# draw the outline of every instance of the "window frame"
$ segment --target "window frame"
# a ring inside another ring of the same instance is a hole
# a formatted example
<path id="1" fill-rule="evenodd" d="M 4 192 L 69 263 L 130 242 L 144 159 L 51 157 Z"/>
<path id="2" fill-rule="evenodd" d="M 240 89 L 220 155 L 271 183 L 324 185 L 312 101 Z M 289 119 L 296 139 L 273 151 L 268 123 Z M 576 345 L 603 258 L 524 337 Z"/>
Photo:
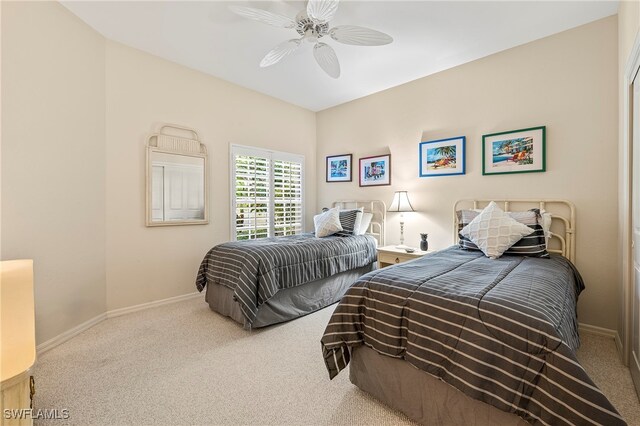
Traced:
<path id="1" fill-rule="evenodd" d="M 305 222 L 305 197 L 306 193 L 305 188 L 305 171 L 306 167 L 304 155 L 285 152 L 262 148 L 236 144 L 230 144 L 229 153 L 229 172 L 230 179 L 229 183 L 230 195 L 230 241 L 237 241 L 236 219 L 236 163 L 235 159 L 236 155 L 242 155 L 268 158 L 269 162 L 269 199 L 268 206 L 269 212 L 268 233 L 267 237 L 273 237 L 275 228 L 274 168 L 273 161 L 282 161 L 297 162 L 301 164 L 301 228 L 300 232 L 304 233 L 306 229 Z"/>

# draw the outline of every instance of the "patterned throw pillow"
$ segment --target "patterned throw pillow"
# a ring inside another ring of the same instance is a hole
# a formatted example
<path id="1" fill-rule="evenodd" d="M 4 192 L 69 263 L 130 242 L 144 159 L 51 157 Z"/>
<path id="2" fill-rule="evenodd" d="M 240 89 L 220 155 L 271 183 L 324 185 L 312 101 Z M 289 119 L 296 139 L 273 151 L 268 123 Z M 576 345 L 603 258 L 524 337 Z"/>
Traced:
<path id="1" fill-rule="evenodd" d="M 339 219 L 343 230 L 339 232 L 335 235 L 342 236 L 349 236 L 356 235 L 356 230 L 359 230 L 362 219 L 363 210 L 361 207 L 360 209 L 342 210 L 339 211 Z"/>
<path id="2" fill-rule="evenodd" d="M 531 209 L 531 210 L 520 212 L 506 212 L 509 216 L 517 221 L 530 227 L 534 231 L 529 235 L 524 237 L 503 253 L 503 255 L 513 255 L 531 257 L 550 258 L 549 254 L 546 249 L 547 243 L 545 224 L 546 218 L 541 214 L 539 209 Z M 458 232 L 479 215 L 480 211 L 472 210 L 461 210 L 456 212 L 458 219 Z M 468 238 L 460 234 L 459 237 L 459 247 L 465 250 L 480 251 L 476 244 Z"/>
<path id="3" fill-rule="evenodd" d="M 486 256 L 492 259 L 497 259 L 509 248 L 522 238 L 534 232 L 531 228 L 517 221 L 504 212 L 497 206 L 495 202 L 491 202 L 481 213 L 459 232 L 465 237 L 468 238 L 476 244 Z"/>
<path id="4" fill-rule="evenodd" d="M 332 235 L 340 231 L 343 229 L 340 222 L 339 216 L 339 212 L 338 208 L 332 208 L 320 214 L 314 216 L 314 221 L 315 231 L 316 237 L 324 237 Z"/>

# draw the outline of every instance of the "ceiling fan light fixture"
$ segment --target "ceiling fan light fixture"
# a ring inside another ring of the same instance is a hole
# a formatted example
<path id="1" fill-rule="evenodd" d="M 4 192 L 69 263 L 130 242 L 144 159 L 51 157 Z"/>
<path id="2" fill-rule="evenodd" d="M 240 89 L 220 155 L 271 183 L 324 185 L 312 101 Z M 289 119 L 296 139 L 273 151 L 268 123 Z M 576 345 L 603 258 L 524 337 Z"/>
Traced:
<path id="1" fill-rule="evenodd" d="M 378 46 L 393 43 L 393 38 L 384 33 L 364 27 L 346 25 L 330 28 L 328 22 L 335 16 L 338 6 L 339 0 L 309 0 L 306 9 L 299 12 L 294 20 L 282 15 L 269 12 L 265 10 L 239 6 L 228 6 L 231 11 L 243 17 L 278 27 L 296 30 L 301 37 L 300 39 L 292 39 L 280 44 L 266 54 L 260 63 L 260 67 L 268 67 L 278 62 L 299 48 L 303 41 L 314 45 L 314 57 L 321 68 L 332 78 L 338 78 L 340 74 L 340 67 L 338 59 L 333 48 L 327 44 L 319 42 L 319 39 L 328 34 L 334 40 L 341 43 L 360 46 Z"/>

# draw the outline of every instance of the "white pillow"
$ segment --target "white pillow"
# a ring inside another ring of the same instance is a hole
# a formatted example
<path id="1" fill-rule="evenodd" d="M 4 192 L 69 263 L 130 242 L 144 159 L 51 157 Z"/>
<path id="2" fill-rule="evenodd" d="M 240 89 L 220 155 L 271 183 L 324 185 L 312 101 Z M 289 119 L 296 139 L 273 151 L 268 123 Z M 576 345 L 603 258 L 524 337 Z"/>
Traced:
<path id="1" fill-rule="evenodd" d="M 332 208 L 320 214 L 314 216 L 314 221 L 315 231 L 316 237 L 324 237 L 332 235 L 335 233 L 343 230 L 339 217 L 339 208 Z"/>
<path id="2" fill-rule="evenodd" d="M 543 229 L 545 237 L 545 242 L 548 247 L 549 239 L 551 238 L 550 229 L 552 222 L 552 215 L 544 210 L 540 210 L 541 216 L 541 225 Z"/>
<path id="3" fill-rule="evenodd" d="M 363 213 L 360 225 L 356 234 L 357 235 L 362 235 L 366 234 L 370 224 L 373 217 L 373 213 Z"/>
<path id="4" fill-rule="evenodd" d="M 534 232 L 533 229 L 515 220 L 499 208 L 495 202 L 491 202 L 480 214 L 461 230 L 460 234 L 474 242 L 486 256 L 492 259 L 497 259 L 508 249 L 523 237 Z"/>

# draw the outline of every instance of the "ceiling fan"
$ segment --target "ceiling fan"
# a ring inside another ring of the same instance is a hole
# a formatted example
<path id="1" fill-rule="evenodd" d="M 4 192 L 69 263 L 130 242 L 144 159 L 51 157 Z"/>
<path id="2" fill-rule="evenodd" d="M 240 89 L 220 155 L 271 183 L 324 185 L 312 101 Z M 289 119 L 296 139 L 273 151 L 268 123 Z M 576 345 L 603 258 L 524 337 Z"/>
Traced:
<path id="1" fill-rule="evenodd" d="M 338 5 L 338 0 L 309 0 L 306 9 L 299 12 L 294 19 L 261 9 L 241 6 L 228 6 L 231 11 L 243 17 L 281 28 L 294 29 L 303 37 L 293 39 L 283 42 L 267 53 L 260 63 L 260 67 L 267 67 L 275 64 L 299 48 L 305 42 L 314 44 L 313 53 L 318 65 L 330 76 L 337 79 L 340 75 L 340 65 L 334 49 L 329 45 L 318 40 L 327 35 L 336 41 L 346 44 L 362 46 L 376 46 L 388 44 L 393 41 L 392 37 L 384 33 L 360 26 L 344 25 L 330 28 L 329 21 L 335 16 Z"/>

